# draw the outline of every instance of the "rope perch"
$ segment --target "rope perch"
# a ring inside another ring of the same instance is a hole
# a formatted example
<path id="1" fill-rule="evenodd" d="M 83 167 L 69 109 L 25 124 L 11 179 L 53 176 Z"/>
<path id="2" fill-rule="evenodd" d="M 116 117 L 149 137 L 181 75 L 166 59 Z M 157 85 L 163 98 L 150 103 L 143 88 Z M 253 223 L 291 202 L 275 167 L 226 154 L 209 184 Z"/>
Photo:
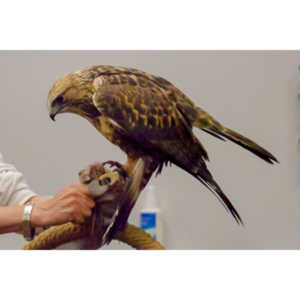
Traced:
<path id="1" fill-rule="evenodd" d="M 75 240 L 81 239 L 87 237 L 90 229 L 89 225 L 80 225 L 69 222 L 65 224 L 52 227 L 45 231 L 41 233 L 31 241 L 24 246 L 23 250 L 45 250 L 54 249 L 59 246 L 65 243 Z M 136 226 L 128 224 L 123 232 L 117 232 L 114 238 L 115 239 L 127 244 L 132 247 L 138 250 L 161 250 L 166 249 L 149 234 L 142 230 Z"/>
<path id="2" fill-rule="evenodd" d="M 158 242 L 149 234 L 134 225 L 127 224 L 124 230 L 122 225 L 122 231 L 114 226 L 118 219 L 124 217 L 120 213 L 122 210 L 124 202 L 133 201 L 132 197 L 136 197 L 140 194 L 135 191 L 135 185 L 139 187 L 141 178 L 138 176 L 143 169 L 136 171 L 132 179 L 131 185 L 127 186 L 128 177 L 126 179 L 117 172 L 104 168 L 104 164 L 98 163 L 94 163 L 87 168 L 79 172 L 79 178 L 81 183 L 89 185 L 89 191 L 96 203 L 93 214 L 85 223 L 80 225 L 69 222 L 63 225 L 53 226 L 37 235 L 35 238 L 24 246 L 23 250 L 54 249 L 61 245 L 75 240 L 86 239 L 87 243 L 83 249 L 97 249 L 102 245 L 109 242 L 112 238 L 127 244 L 132 247 L 139 250 L 145 250 L 166 249 Z M 107 233 L 109 233 L 109 238 L 107 238 Z M 134 195 L 131 194 L 134 190 Z"/>

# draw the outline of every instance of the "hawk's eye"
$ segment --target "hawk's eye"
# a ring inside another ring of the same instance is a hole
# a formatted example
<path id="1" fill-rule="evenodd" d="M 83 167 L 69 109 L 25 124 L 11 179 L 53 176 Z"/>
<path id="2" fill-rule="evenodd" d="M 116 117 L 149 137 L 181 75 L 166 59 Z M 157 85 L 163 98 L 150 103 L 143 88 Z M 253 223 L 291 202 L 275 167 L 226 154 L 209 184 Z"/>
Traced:
<path id="1" fill-rule="evenodd" d="M 64 100 L 64 99 L 63 95 L 59 95 L 55 100 L 56 103 L 58 104 L 62 104 Z"/>

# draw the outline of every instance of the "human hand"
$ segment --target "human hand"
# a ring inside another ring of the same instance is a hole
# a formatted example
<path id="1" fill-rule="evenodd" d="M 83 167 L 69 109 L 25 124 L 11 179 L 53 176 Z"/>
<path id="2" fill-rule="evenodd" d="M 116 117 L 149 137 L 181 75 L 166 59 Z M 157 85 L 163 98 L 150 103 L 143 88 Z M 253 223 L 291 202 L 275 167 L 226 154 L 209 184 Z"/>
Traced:
<path id="1" fill-rule="evenodd" d="M 31 217 L 31 221 L 34 227 L 39 227 L 51 225 L 57 225 L 72 221 L 79 224 L 84 222 L 85 218 L 91 216 L 92 210 L 95 204 L 88 192 L 88 186 L 83 184 L 72 184 L 58 191 L 56 195 L 49 200 L 44 202 L 40 201 L 36 201 L 32 211 Z"/>

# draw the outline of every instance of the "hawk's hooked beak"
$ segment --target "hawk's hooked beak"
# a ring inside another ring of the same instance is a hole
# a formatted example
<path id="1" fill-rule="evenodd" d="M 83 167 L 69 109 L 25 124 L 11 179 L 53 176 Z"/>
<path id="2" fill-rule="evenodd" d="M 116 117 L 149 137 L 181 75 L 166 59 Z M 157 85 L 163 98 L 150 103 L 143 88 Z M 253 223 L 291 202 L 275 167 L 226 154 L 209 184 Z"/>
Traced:
<path id="1" fill-rule="evenodd" d="M 51 108 L 49 112 L 49 116 L 54 122 L 55 120 L 55 118 L 58 113 L 62 112 L 63 108 L 63 106 L 56 103 L 51 107 Z"/>
<path id="2" fill-rule="evenodd" d="M 55 116 L 57 115 L 52 113 L 51 112 L 50 117 L 52 120 L 53 121 L 55 121 Z"/>

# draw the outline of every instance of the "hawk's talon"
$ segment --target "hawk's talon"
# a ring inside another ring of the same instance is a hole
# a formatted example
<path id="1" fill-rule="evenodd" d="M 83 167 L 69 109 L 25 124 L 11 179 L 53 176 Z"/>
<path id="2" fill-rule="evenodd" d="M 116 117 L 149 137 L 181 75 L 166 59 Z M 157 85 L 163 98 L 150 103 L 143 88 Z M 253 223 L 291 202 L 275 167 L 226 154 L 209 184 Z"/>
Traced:
<path id="1" fill-rule="evenodd" d="M 98 181 L 100 185 L 109 185 L 111 181 L 112 180 L 108 177 L 103 178 L 105 179 L 99 179 L 99 181 Z"/>
<path id="2" fill-rule="evenodd" d="M 128 175 L 122 164 L 116 161 L 112 161 L 110 160 L 105 162 L 104 161 L 103 166 L 108 165 L 111 167 L 115 167 L 116 168 L 112 171 L 116 172 L 115 171 L 119 172 L 119 174 L 125 178 L 129 176 Z"/>
<path id="3" fill-rule="evenodd" d="M 108 185 L 112 186 L 113 185 L 118 181 L 120 177 L 119 173 L 115 172 L 107 172 L 98 178 L 99 184 L 102 185 Z"/>
<path id="4" fill-rule="evenodd" d="M 121 169 L 122 168 L 123 168 L 122 164 L 116 161 L 109 160 L 109 161 L 104 162 L 103 165 L 105 166 L 107 164 L 111 167 L 117 167 Z"/>

